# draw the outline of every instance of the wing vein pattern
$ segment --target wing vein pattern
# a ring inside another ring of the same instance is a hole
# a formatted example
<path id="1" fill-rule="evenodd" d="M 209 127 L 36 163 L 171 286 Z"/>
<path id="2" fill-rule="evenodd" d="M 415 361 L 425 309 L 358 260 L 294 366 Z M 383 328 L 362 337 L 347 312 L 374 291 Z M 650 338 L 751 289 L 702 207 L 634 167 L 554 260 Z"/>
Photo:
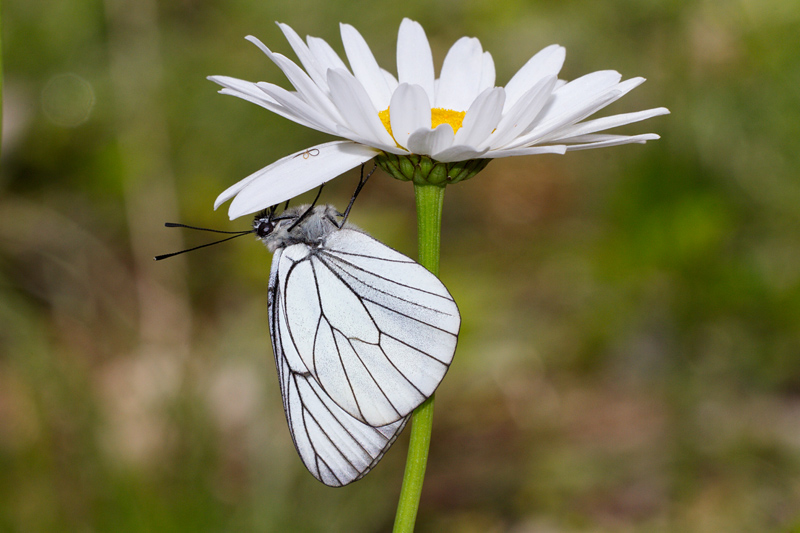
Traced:
<path id="1" fill-rule="evenodd" d="M 460 315 L 455 301 L 439 279 L 418 263 L 356 229 L 346 227 L 326 234 L 319 241 L 297 239 L 275 248 L 270 275 L 269 310 L 270 332 L 286 418 L 297 452 L 312 475 L 329 486 L 343 486 L 364 476 L 383 456 L 405 426 L 412 411 L 435 391 L 451 364 L 460 330 Z"/>
<path id="2" fill-rule="evenodd" d="M 393 423 L 406 416 L 435 391 L 448 369 L 454 354 L 461 317 L 453 298 L 438 278 L 416 262 L 361 232 L 345 228 L 329 235 L 321 245 L 295 244 L 287 247 L 278 261 L 277 283 L 283 289 L 285 330 L 284 347 L 291 367 L 300 371 L 308 371 L 331 399 L 352 416 L 369 425 L 377 427 Z"/>
<path id="3" fill-rule="evenodd" d="M 286 417 L 295 447 L 306 468 L 319 480 L 327 485 L 336 487 L 345 485 L 363 477 L 377 464 L 408 422 L 408 416 L 386 425 L 378 427 L 368 425 L 351 416 L 328 396 L 306 367 L 293 368 L 284 349 L 287 330 L 284 296 L 284 287 L 279 281 L 279 272 L 281 264 L 292 266 L 293 262 L 281 263 L 282 250 L 276 250 L 270 275 L 269 322 L 274 354 Z"/>

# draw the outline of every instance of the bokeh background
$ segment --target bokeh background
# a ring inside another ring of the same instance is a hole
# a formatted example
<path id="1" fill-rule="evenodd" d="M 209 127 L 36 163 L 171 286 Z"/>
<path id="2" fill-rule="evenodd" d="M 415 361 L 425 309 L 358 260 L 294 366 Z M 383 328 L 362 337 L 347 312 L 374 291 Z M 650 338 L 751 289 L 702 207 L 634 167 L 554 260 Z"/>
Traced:
<path id="1" fill-rule="evenodd" d="M 783 532 L 800 530 L 800 50 L 800 5 L 794 0 L 608 1 L 416 0 L 380 4 L 356 1 L 155 0 L 10 0 L 2 5 L 5 90 L 0 203 L 0 530 L 12 532 L 386 531 L 390 530 L 408 441 L 405 434 L 368 478 L 344 489 L 327 489 L 308 475 L 297 458 L 286 427 L 268 337 L 266 314 L 269 253 L 250 237 L 157 263 L 151 257 L 208 241 L 208 235 L 164 228 L 163 221 L 176 221 L 231 230 L 249 225 L 210 208 L 219 191 L 279 157 L 328 139 L 251 104 L 218 94 L 207 74 L 286 83 L 280 71 L 242 37 L 253 33 L 275 50 L 294 56 L 273 20 L 326 39 L 341 52 L 337 22 L 350 22 L 364 34 L 382 65 L 393 71 L 396 32 L 403 15 L 420 21 L 429 35 L 438 67 L 448 47 L 461 35 L 477 36 L 495 59 L 501 86 L 534 52 L 554 42 L 567 46 L 566 79 L 606 68 L 649 79 L 606 113 L 667 106 L 673 114 L 628 127 L 627 133 L 659 132 L 659 142 L 593 151 L 495 161 L 475 179 L 447 189 L 443 229 L 442 276 L 462 309 L 463 326 L 456 360 L 437 394 L 434 438 L 418 524 L 420 532 Z M 416 254 L 412 187 L 379 173 L 360 196 L 351 220 L 406 254 Z M 345 206 L 358 177 L 351 172 L 325 188 L 324 201 Z"/>

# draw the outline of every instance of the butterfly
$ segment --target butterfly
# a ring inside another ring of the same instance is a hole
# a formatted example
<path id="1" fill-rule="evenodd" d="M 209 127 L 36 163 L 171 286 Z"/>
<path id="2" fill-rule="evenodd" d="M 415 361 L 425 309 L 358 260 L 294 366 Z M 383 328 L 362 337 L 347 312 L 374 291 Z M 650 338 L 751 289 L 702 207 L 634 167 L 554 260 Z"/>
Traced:
<path id="1" fill-rule="evenodd" d="M 234 234 L 219 241 L 156 257 L 157 261 L 254 232 L 273 254 L 269 278 L 268 314 L 270 334 L 286 418 L 295 447 L 304 465 L 318 480 L 329 486 L 344 486 L 365 476 L 380 460 L 407 424 L 413 410 L 434 393 L 453 360 L 460 327 L 460 313 L 452 296 L 437 277 L 420 264 L 346 222 L 353 203 L 372 172 L 362 178 L 343 215 L 330 205 L 316 205 L 321 190 L 311 205 L 285 206 L 280 213 L 276 205 L 255 216 L 251 231 L 226 232 L 171 223 L 166 226 Z"/>
<path id="2" fill-rule="evenodd" d="M 317 479 L 330 486 L 343 486 L 364 476 L 379 461 L 405 426 L 412 411 L 435 391 L 453 359 L 461 320 L 455 301 L 440 280 L 421 265 L 349 224 L 332 205 L 292 207 L 277 215 L 274 207 L 255 218 L 253 225 L 256 234 L 273 253 L 269 282 L 269 327 L 286 417 L 296 449 L 306 467 Z"/>

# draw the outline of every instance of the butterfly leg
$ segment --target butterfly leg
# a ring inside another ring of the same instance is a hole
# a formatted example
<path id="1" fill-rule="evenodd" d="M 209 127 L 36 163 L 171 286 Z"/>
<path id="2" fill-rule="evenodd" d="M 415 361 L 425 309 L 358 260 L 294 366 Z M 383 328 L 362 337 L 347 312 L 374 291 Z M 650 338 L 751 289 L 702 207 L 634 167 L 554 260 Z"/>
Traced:
<path id="1" fill-rule="evenodd" d="M 364 177 L 364 163 L 361 166 L 361 175 L 359 183 L 351 198 L 350 202 L 344 214 L 341 222 L 339 226 L 340 228 L 343 227 L 349 215 L 349 213 L 354 203 L 356 198 L 367 181 L 375 171 L 377 168 L 377 164 L 375 164 L 372 170 Z"/>
<path id="2" fill-rule="evenodd" d="M 288 229 L 289 232 L 299 225 L 306 217 L 311 213 L 320 197 L 322 190 L 324 186 L 324 183 L 320 185 L 317 195 L 311 204 L 308 208 Z"/>

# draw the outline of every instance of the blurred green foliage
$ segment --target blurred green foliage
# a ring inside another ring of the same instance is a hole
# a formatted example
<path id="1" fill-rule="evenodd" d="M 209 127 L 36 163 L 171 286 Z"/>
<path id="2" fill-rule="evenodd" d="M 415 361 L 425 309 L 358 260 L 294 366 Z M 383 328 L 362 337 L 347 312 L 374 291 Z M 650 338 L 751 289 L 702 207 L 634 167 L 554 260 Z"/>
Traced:
<path id="1" fill-rule="evenodd" d="M 624 112 L 665 105 L 673 114 L 630 127 L 629 132 L 657 131 L 663 139 L 640 146 L 495 161 L 476 179 L 447 190 L 441 276 L 460 304 L 464 321 L 456 362 L 439 390 L 433 447 L 417 530 L 453 532 L 745 532 L 794 531 L 800 522 L 800 140 L 800 57 L 796 39 L 800 7 L 795 0 L 717 2 L 416 0 L 377 7 L 363 2 L 211 0 L 85 2 L 28 0 L 3 5 L 4 123 L 0 207 L 0 531 L 387 531 L 391 524 L 404 462 L 404 439 L 366 479 L 342 490 L 325 489 L 304 471 L 287 434 L 265 325 L 268 252 L 246 239 L 154 264 L 152 256 L 203 242 L 204 236 L 163 229 L 167 219 L 233 230 L 247 225 L 210 209 L 218 192 L 276 158 L 327 139 L 245 102 L 217 95 L 205 75 L 220 74 L 285 83 L 278 69 L 242 38 L 253 33 L 275 50 L 293 56 L 273 20 L 287 22 L 301 34 L 319 35 L 341 50 L 336 22 L 350 22 L 363 33 L 382 65 L 393 66 L 397 26 L 404 15 L 423 23 L 438 61 L 457 37 L 474 34 L 494 56 L 501 85 L 538 49 L 555 42 L 567 46 L 566 80 L 606 67 L 649 80 L 608 112 Z M 414 255 L 413 190 L 384 176 L 369 183 L 351 219 L 399 250 Z M 331 183 L 324 200 L 343 206 L 356 182 L 352 173 Z"/>

